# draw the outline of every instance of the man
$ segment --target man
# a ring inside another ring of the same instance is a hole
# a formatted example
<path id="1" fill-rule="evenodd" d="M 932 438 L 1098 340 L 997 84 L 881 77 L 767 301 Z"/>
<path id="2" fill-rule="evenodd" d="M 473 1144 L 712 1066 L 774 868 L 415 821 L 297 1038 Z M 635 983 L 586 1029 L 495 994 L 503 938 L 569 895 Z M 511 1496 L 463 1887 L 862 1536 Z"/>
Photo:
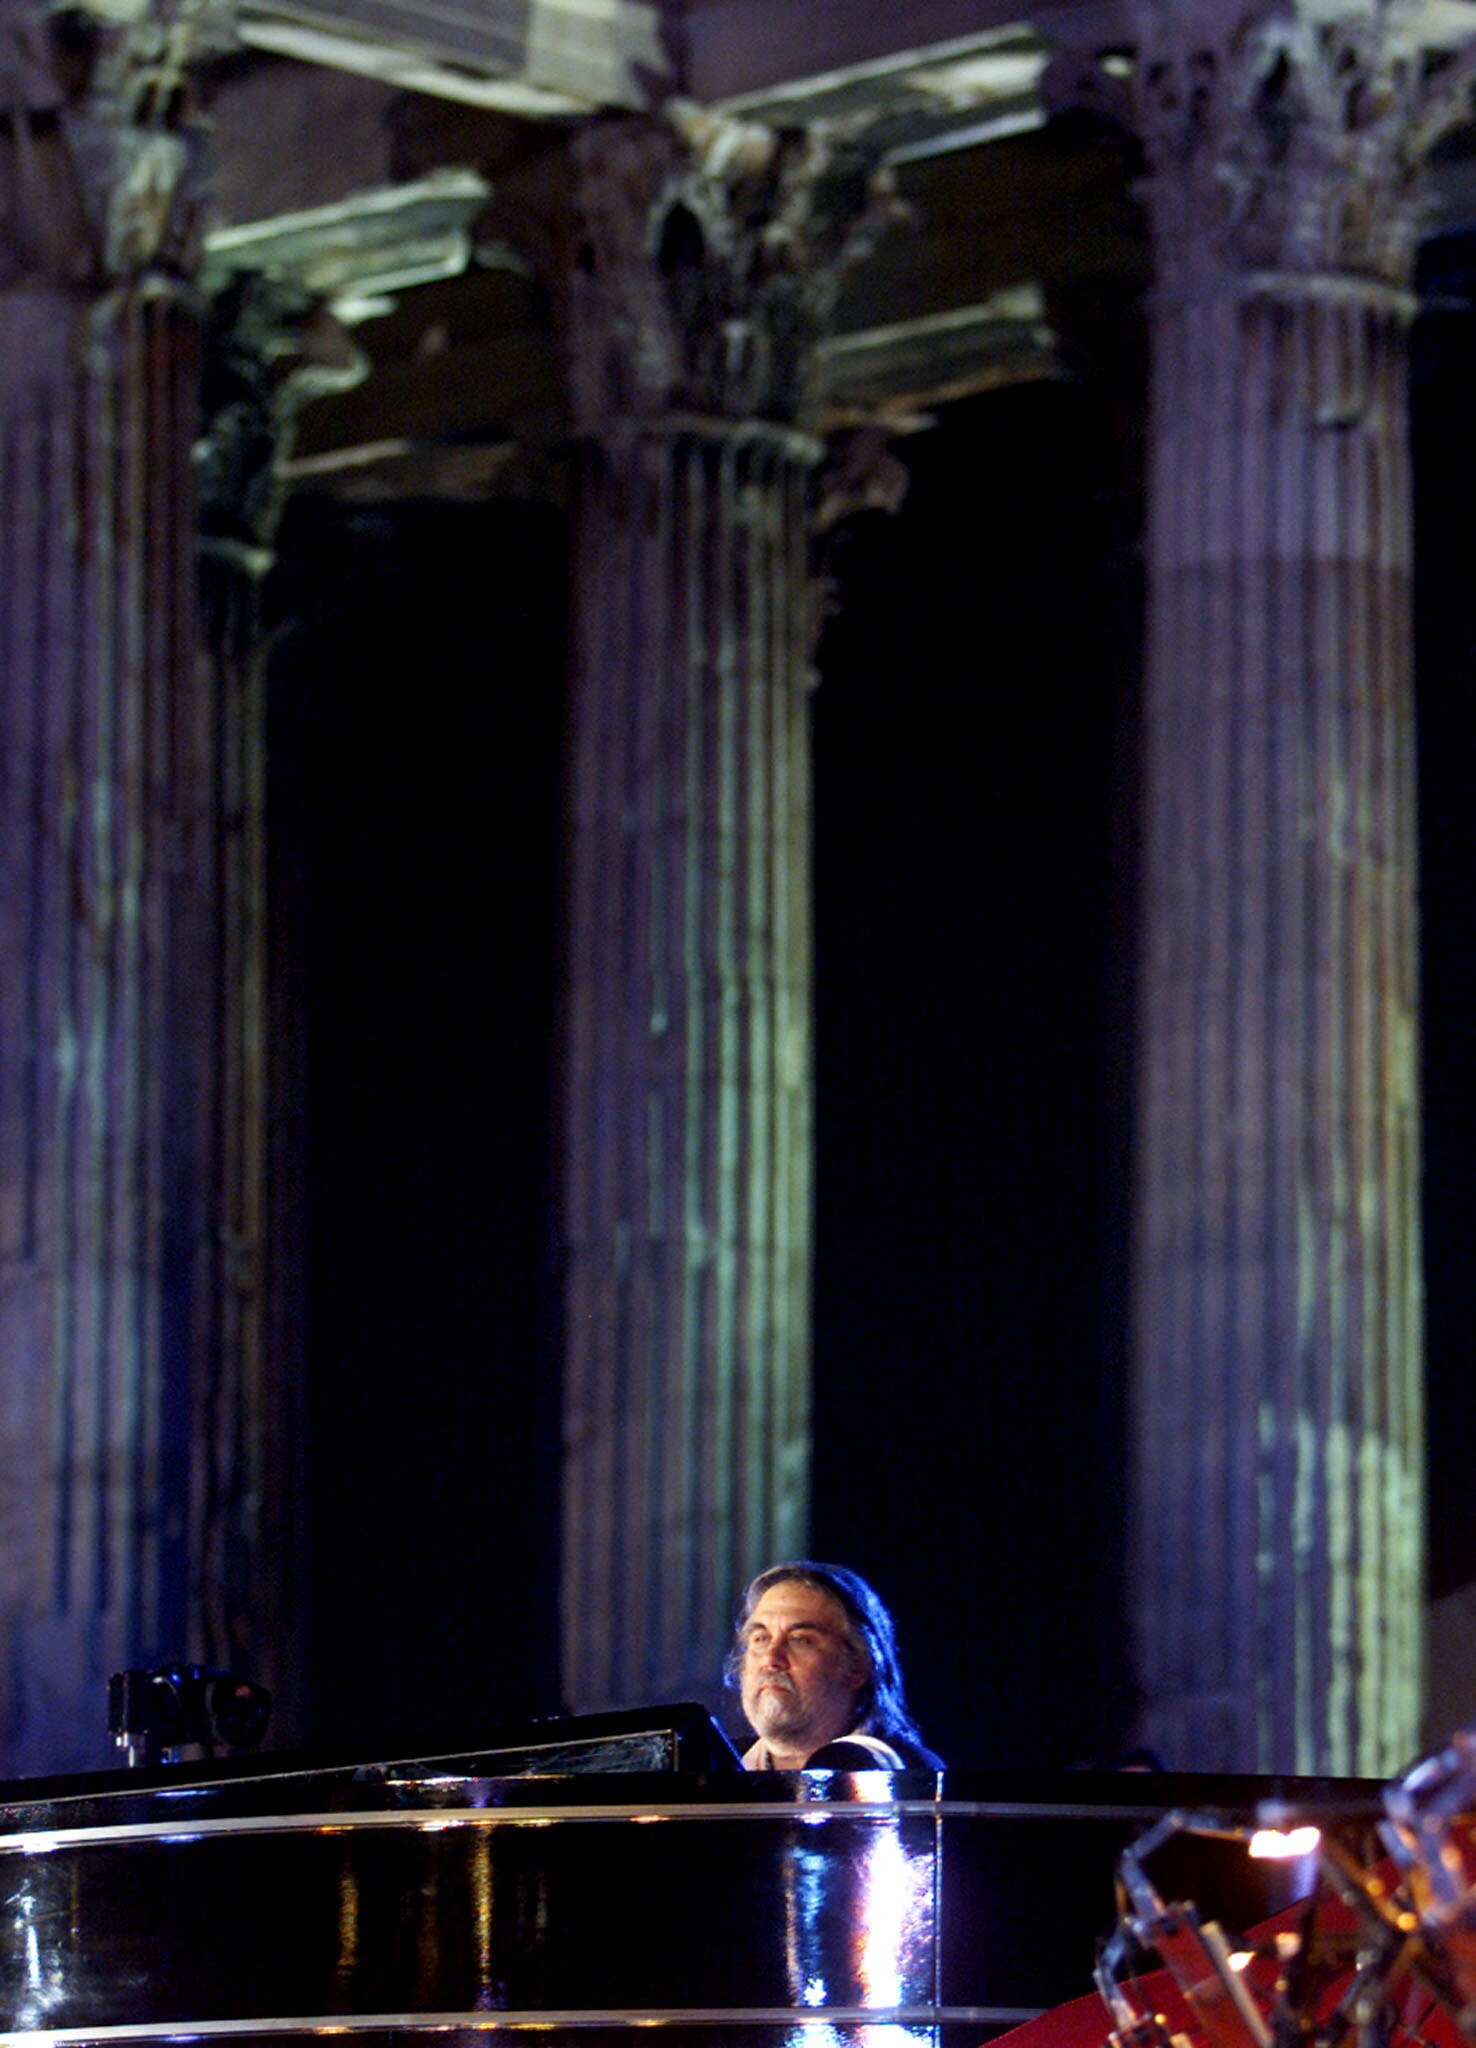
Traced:
<path id="1" fill-rule="evenodd" d="M 742 1759 L 752 1770 L 942 1768 L 941 1760 L 923 1745 L 906 1707 L 892 1621 L 874 1590 L 857 1574 L 844 1567 L 802 1560 L 769 1567 L 748 1586 L 726 1670 L 728 1682 L 738 1686 L 744 1713 L 757 1738 Z"/>

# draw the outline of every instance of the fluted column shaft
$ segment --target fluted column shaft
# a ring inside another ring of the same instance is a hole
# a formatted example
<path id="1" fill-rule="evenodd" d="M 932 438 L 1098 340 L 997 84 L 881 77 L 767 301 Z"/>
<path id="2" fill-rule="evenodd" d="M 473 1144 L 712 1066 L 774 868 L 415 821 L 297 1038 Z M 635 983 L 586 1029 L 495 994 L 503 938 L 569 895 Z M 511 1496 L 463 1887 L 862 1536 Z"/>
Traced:
<path id="1" fill-rule="evenodd" d="M 1183 1767 L 1384 1772 L 1413 1750 L 1417 1734 L 1421 1577 L 1421 1327 L 1418 1195 L 1416 874 L 1404 300 L 1377 282 L 1304 276 L 1257 276 L 1163 293 L 1155 316 L 1135 1318 L 1134 1595 L 1150 1737 Z"/>
<path id="2" fill-rule="evenodd" d="M 207 1656 L 268 1685 L 275 1695 L 273 1731 L 279 1740 L 300 1738 L 309 1690 L 303 1668 L 305 1631 L 306 1365 L 302 1166 L 301 943 L 290 885 L 269 902 L 267 830 L 267 712 L 262 597 L 285 496 L 280 469 L 305 398 L 357 382 L 364 366 L 321 305 L 290 277 L 280 243 L 277 274 L 269 278 L 215 257 L 200 282 L 207 300 L 194 471 L 198 533 L 201 687 L 211 703 L 216 975 L 222 995 L 212 1072 L 217 1108 L 219 1256 L 214 1299 L 216 1334 L 204 1360 L 194 1429 L 200 1500 L 193 1543 L 200 1594 L 199 1639 Z"/>
<path id="3" fill-rule="evenodd" d="M 1414 715 L 1412 705 L 1406 327 L 1426 149 L 1462 110 L 1466 65 L 1427 65 L 1408 9 L 1328 10 L 1290 0 L 1131 0 L 1138 46 L 1131 99 L 1150 163 L 1146 191 L 1155 258 L 1148 656 L 1132 1387 L 1132 1592 L 1146 1733 L 1182 1767 L 1387 1773 L 1414 1751 L 1419 1732 L 1423 1485 Z"/>
<path id="4" fill-rule="evenodd" d="M 282 1103 L 269 1081 L 266 837 L 266 725 L 260 655 L 259 582 L 266 560 L 224 559 L 218 552 L 200 563 L 202 680 L 210 705 L 213 860 L 208 950 L 193 969 L 216 980 L 219 1008 L 208 1082 L 214 1105 L 214 1124 L 199 1135 L 213 1166 L 216 1255 L 211 1278 L 211 1333 L 199 1362 L 193 1453 L 200 1477 L 192 1566 L 201 1591 L 196 1641 L 207 1660 L 250 1675 L 280 1696 L 283 1679 L 290 1679 L 303 1601 L 292 1574 L 299 1560 L 300 1394 L 289 1369 L 300 1361 L 280 1328 L 279 1291 L 271 1286 L 281 1254 L 268 1211 L 268 1187 L 293 1184 L 280 1129 Z M 291 1726 L 291 1701 L 275 1715 L 278 1735 Z"/>
<path id="5" fill-rule="evenodd" d="M 885 192 L 847 144 L 676 108 L 670 121 L 591 122 L 574 141 L 577 240 L 560 265 L 573 403 L 583 449 L 574 599 L 563 1180 L 564 1394 L 562 1649 L 566 1703 L 579 1709 L 672 1696 L 714 1701 L 738 1592 L 757 1567 L 805 1548 L 808 1509 L 812 1147 L 808 689 L 811 624 L 809 474 L 821 451 L 803 429 L 815 411 L 817 355 L 842 270 L 888 213 Z"/>
<path id="6" fill-rule="evenodd" d="M 565 1495 L 565 1687 L 572 1705 L 710 1693 L 737 1583 L 767 1558 L 802 1546 L 807 1508 L 811 1133 L 807 529 L 808 443 L 779 429 L 676 421 L 604 436 L 588 457 L 580 515 L 573 712 L 567 1088 Z"/>
<path id="7" fill-rule="evenodd" d="M 191 1643 L 199 1599 L 189 1549 L 206 1475 L 191 1456 L 201 1362 L 216 1355 L 213 1302 L 219 1186 L 212 1073 L 222 1024 L 217 962 L 211 706 L 196 686 L 191 451 L 197 366 L 197 321 L 174 287 L 149 279 L 87 294 L 35 279 L 0 294 L 0 585 L 9 593 L 0 645 L 0 1352 L 0 1623 L 7 1653 L 0 1750 L 6 1772 L 100 1762 L 106 1754 L 106 1674 L 121 1663 Z"/>

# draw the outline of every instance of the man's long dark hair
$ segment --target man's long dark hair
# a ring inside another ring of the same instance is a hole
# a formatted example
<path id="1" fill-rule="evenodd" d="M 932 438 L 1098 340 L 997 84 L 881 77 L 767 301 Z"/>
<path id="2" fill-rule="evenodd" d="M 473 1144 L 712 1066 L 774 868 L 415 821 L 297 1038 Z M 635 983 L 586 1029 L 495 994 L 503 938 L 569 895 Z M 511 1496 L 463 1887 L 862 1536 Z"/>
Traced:
<path id="1" fill-rule="evenodd" d="M 906 1705 L 892 1617 L 875 1591 L 860 1575 L 846 1567 L 807 1559 L 768 1566 L 747 1587 L 735 1630 L 735 1641 L 724 1668 L 728 1685 L 737 1686 L 745 1649 L 744 1634 L 753 1610 L 767 1590 L 781 1583 L 798 1583 L 828 1593 L 844 1611 L 852 1634 L 853 1647 L 863 1651 L 870 1673 L 858 1696 L 856 1729 L 887 1741 L 922 1741 Z"/>

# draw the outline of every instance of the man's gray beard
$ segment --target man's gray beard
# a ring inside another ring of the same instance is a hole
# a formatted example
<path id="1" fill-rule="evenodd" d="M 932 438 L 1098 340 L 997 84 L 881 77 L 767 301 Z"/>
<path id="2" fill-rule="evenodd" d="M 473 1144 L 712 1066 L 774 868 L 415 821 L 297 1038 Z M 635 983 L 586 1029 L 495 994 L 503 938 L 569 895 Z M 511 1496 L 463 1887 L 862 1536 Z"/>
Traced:
<path id="1" fill-rule="evenodd" d="M 749 1721 L 761 1737 L 789 1735 L 803 1728 L 807 1718 L 797 1691 L 788 1689 L 776 1690 L 767 1685 L 758 1695 Z"/>

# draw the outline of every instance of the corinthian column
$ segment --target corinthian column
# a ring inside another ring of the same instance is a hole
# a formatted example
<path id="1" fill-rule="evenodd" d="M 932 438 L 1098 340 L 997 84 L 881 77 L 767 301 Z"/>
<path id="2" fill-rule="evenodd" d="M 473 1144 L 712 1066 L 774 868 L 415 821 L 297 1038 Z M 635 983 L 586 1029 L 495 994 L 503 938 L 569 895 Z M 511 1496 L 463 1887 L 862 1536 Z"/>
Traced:
<path id="1" fill-rule="evenodd" d="M 564 1684 L 570 1706 L 711 1693 L 738 1583 L 766 1559 L 804 1547 L 808 1499 L 811 1216 L 808 477 L 819 449 L 803 432 L 809 367 L 857 209 L 836 203 L 833 164 L 810 146 L 732 127 L 682 139 L 645 123 L 592 126 L 578 144 L 584 246 L 572 270 L 575 396 L 584 439 L 575 593 L 564 1143 L 565 1411 Z"/>
<path id="2" fill-rule="evenodd" d="M 223 1363 L 217 1314 L 222 1172 L 213 1072 L 223 1022 L 213 881 L 217 857 L 210 704 L 195 675 L 192 449 L 198 325 L 186 280 L 194 252 L 189 135 L 177 125 L 179 36 L 162 14 L 109 25 L 17 0 L 0 0 L 6 121 L 0 147 L 0 666 L 0 1691 L 0 1773 L 105 1762 L 109 1669 L 167 1652 L 204 1652 L 193 1537 L 207 1508 L 208 1473 L 193 1454 L 197 1425 Z"/>
<path id="3" fill-rule="evenodd" d="M 1385 1773 L 1417 1745 L 1422 1587 L 1422 1459 L 1415 827 L 1405 355 L 1420 79 L 1391 7 L 1333 23 L 1288 6 L 1218 8 L 1139 5 L 1138 114 L 1152 164 L 1148 193 L 1156 256 L 1134 1324 L 1132 1593 L 1148 1736 L 1180 1767 Z"/>

